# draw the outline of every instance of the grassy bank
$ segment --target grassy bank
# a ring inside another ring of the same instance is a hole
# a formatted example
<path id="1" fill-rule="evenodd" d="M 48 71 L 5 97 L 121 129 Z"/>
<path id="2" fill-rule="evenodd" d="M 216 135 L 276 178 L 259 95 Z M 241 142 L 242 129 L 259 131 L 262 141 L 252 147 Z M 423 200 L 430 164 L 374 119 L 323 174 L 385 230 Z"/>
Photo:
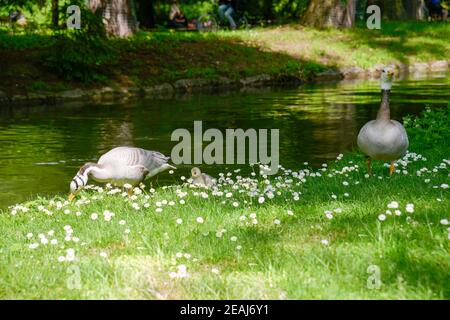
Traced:
<path id="1" fill-rule="evenodd" d="M 371 30 L 361 27 L 345 30 L 330 29 L 320 30 L 305 28 L 295 25 L 244 31 L 209 33 L 160 31 L 156 32 L 141 32 L 129 40 L 108 40 L 104 46 L 95 45 L 58 38 L 48 31 L 10 34 L 7 30 L 0 30 L 0 67 L 2 79 L 0 89 L 8 95 L 58 91 L 76 88 L 92 88 L 106 85 L 132 87 L 142 87 L 189 78 L 200 78 L 213 79 L 221 77 L 237 80 L 253 75 L 268 74 L 276 77 L 291 76 L 306 80 L 320 71 L 346 66 L 358 66 L 366 69 L 374 65 L 395 62 L 408 63 L 450 59 L 450 25 L 434 23 L 386 23 L 381 30 Z"/>
<path id="2" fill-rule="evenodd" d="M 305 168 L 295 173 L 285 169 L 279 171 L 278 176 L 265 179 L 256 167 L 254 175 L 239 179 L 239 172 L 225 173 L 216 191 L 192 188 L 180 181 L 177 185 L 136 190 L 134 196 L 121 195 L 121 190 L 92 188 L 83 192 L 75 203 L 65 202 L 65 196 L 37 200 L 16 206 L 0 214 L 0 298 L 144 298 L 155 299 L 196 298 L 253 299 L 344 298 L 450 299 L 449 208 L 449 108 L 427 112 L 419 119 L 405 119 L 411 143 L 410 152 L 398 164 L 396 174 L 390 177 L 384 164 L 377 163 L 372 177 L 367 177 L 362 155 L 347 154 L 320 168 Z"/>

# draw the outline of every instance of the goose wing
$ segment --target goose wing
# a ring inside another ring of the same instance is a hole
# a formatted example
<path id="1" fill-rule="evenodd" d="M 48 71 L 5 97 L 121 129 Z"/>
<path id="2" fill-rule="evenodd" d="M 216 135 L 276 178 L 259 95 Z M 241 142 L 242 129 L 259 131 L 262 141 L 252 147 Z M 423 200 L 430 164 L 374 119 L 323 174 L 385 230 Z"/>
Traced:
<path id="1" fill-rule="evenodd" d="M 215 179 L 209 175 L 205 174 L 202 174 L 205 185 L 209 187 L 214 186 L 216 183 L 216 179 Z"/>
<path id="2" fill-rule="evenodd" d="M 159 172 L 168 168 L 172 166 L 167 163 L 170 158 L 165 156 L 160 152 L 145 150 L 141 148 L 131 147 L 117 147 L 102 155 L 98 161 L 98 164 L 109 165 L 115 167 L 143 166 L 150 172 L 150 176 L 154 172 Z"/>

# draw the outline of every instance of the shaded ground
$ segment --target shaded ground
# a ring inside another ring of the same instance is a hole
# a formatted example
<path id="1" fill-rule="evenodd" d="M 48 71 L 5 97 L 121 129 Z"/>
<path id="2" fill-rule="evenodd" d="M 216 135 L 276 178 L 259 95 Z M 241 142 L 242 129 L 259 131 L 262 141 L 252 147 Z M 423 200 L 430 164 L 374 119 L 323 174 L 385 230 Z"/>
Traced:
<path id="1" fill-rule="evenodd" d="M 346 30 L 325 29 L 321 30 L 306 28 L 297 25 L 237 32 L 222 32 L 211 34 L 191 32 L 142 32 L 130 40 L 110 40 L 112 58 L 98 67 L 99 76 L 89 83 L 67 79 L 67 73 L 58 74 L 47 63 L 48 57 L 52 55 L 58 59 L 58 50 L 64 51 L 64 43 L 55 46 L 55 38 L 44 32 L 9 35 L 7 31 L 0 29 L 0 69 L 1 75 L 0 90 L 10 95 L 39 91 L 59 91 L 76 87 L 90 87 L 118 84 L 122 86 L 138 87 L 164 83 L 189 78 L 203 78 L 210 79 L 225 77 L 235 80 L 248 76 L 267 74 L 274 76 L 293 76 L 306 81 L 313 75 L 325 69 L 347 66 L 355 66 L 366 68 L 379 64 L 394 62 L 410 63 L 414 62 L 450 59 L 450 25 L 433 23 L 383 23 L 383 30 L 369 30 L 363 27 Z"/>

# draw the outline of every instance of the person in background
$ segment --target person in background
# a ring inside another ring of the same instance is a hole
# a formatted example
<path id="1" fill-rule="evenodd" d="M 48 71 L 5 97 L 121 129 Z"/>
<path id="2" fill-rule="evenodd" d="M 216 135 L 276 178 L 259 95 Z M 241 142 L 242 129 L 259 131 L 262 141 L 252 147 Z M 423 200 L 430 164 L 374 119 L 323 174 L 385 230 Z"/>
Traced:
<path id="1" fill-rule="evenodd" d="M 12 23 L 16 23 L 21 26 L 25 26 L 27 23 L 25 16 L 23 15 L 21 11 L 15 11 L 9 13 L 9 22 Z"/>
<path id="2" fill-rule="evenodd" d="M 169 15 L 169 23 L 171 27 L 176 28 L 187 28 L 188 26 L 188 22 L 184 14 L 181 10 L 178 4 L 178 0 L 173 0 Z"/>
<path id="3" fill-rule="evenodd" d="M 236 24 L 232 16 L 234 12 L 235 2 L 236 1 L 230 0 L 220 0 L 219 3 L 219 15 L 222 20 L 227 19 L 230 25 L 231 29 L 235 30 L 236 28 Z"/>
<path id="4" fill-rule="evenodd" d="M 442 17 L 444 21 L 446 21 L 448 20 L 448 16 L 450 8 L 450 1 L 448 0 L 444 0 L 441 2 L 442 10 Z"/>
<path id="5" fill-rule="evenodd" d="M 428 0 L 427 6 L 428 6 L 430 18 L 433 20 L 434 19 L 439 19 L 443 18 L 443 9 L 441 5 L 441 0 Z"/>

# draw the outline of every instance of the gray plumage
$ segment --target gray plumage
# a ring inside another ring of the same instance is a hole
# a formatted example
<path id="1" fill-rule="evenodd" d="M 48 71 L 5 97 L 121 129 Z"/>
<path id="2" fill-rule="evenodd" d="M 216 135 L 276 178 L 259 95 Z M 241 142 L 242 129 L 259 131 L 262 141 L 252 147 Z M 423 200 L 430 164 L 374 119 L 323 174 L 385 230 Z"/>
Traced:
<path id="1" fill-rule="evenodd" d="M 111 150 L 100 157 L 98 161 L 98 165 L 113 166 L 118 173 L 126 168 L 129 169 L 136 167 L 143 166 L 148 172 L 145 178 L 149 178 L 156 175 L 160 172 L 174 167 L 167 163 L 170 158 L 165 156 L 161 153 L 156 151 L 151 151 L 134 147 L 118 147 Z"/>
<path id="2" fill-rule="evenodd" d="M 154 176 L 161 172 L 171 168 L 176 169 L 168 163 L 169 158 L 158 152 L 145 150 L 140 148 L 130 147 L 118 147 L 113 149 L 101 156 L 97 163 L 88 163 L 81 167 L 77 174 L 73 179 L 70 185 L 71 192 L 76 192 L 87 184 L 88 178 L 92 178 L 96 181 L 106 183 L 111 183 L 117 186 L 121 186 L 128 184 L 135 186 L 146 179 Z"/>
<path id="3" fill-rule="evenodd" d="M 405 129 L 398 121 L 392 120 L 386 121 L 372 120 L 362 127 L 358 136 L 357 143 L 362 152 L 374 160 L 393 161 L 398 159 L 405 155 L 406 152 L 409 145 L 408 137 Z"/>
<path id="4" fill-rule="evenodd" d="M 199 168 L 195 167 L 191 169 L 191 175 L 193 182 L 193 184 L 198 185 L 209 187 L 213 187 L 216 183 L 216 179 L 215 179 L 209 175 L 206 174 L 201 172 Z"/>

